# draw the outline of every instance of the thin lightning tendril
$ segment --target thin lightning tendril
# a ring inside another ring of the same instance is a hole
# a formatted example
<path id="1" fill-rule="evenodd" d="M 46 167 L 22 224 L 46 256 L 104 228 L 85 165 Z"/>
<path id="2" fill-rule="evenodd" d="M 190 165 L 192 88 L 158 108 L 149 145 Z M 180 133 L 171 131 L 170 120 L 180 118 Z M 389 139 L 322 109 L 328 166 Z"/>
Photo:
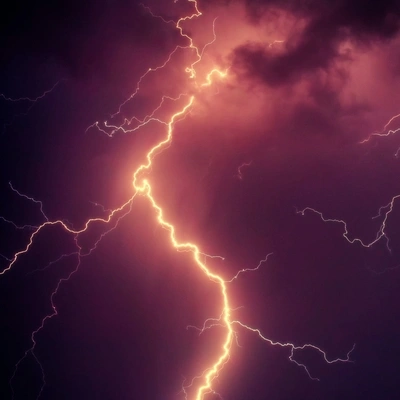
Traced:
<path id="1" fill-rule="evenodd" d="M 26 103 L 30 104 L 26 111 L 13 115 L 9 122 L 4 123 L 3 128 L 3 133 L 5 133 L 7 129 L 12 125 L 16 118 L 20 117 L 27 116 L 30 111 L 35 105 L 38 102 L 43 99 L 48 95 L 53 92 L 60 83 L 66 79 L 61 79 L 54 84 L 50 89 L 46 90 L 35 98 L 27 97 L 22 97 L 16 98 L 7 96 L 0 92 L 0 98 L 7 102 L 16 103 Z"/>
<path id="2" fill-rule="evenodd" d="M 311 212 L 317 214 L 323 222 L 327 223 L 331 222 L 341 224 L 344 231 L 342 235 L 350 244 L 359 243 L 362 247 L 367 248 L 371 247 L 381 240 L 386 240 L 386 247 L 389 252 L 391 252 L 391 249 L 389 245 L 389 238 L 386 231 L 387 223 L 389 216 L 392 212 L 394 208 L 395 201 L 400 198 L 400 194 L 395 196 L 393 196 L 390 202 L 384 206 L 380 207 L 376 216 L 372 217 L 373 220 L 383 215 L 383 219 L 374 239 L 370 242 L 366 242 L 361 239 L 356 237 L 352 239 L 349 236 L 349 232 L 347 223 L 343 220 L 337 219 L 327 218 L 319 211 L 311 207 L 307 207 L 302 210 L 296 212 L 304 216 L 306 212 Z"/>
<path id="3" fill-rule="evenodd" d="M 244 162 L 237 168 L 237 172 L 236 176 L 239 180 L 243 180 L 243 168 L 248 167 L 252 165 L 252 161 L 248 162 Z"/>
<path id="4" fill-rule="evenodd" d="M 304 364 L 300 363 L 294 359 L 294 352 L 297 350 L 302 350 L 310 348 L 320 353 L 323 357 L 325 362 L 329 364 L 340 362 L 351 362 L 350 355 L 355 348 L 355 343 L 346 355 L 346 358 L 338 358 L 330 360 L 327 356 L 325 352 L 316 346 L 308 344 L 297 346 L 292 343 L 283 343 L 271 340 L 264 336 L 259 329 L 253 328 L 244 324 L 239 321 L 235 320 L 232 321 L 232 325 L 236 324 L 252 332 L 257 334 L 262 340 L 268 343 L 273 346 L 286 347 L 291 349 L 289 360 L 305 370 L 309 377 L 313 380 L 319 381 L 319 379 L 311 375 L 308 369 Z"/>
<path id="5" fill-rule="evenodd" d="M 6 101 L 17 103 L 18 102 L 23 102 L 25 101 L 31 103 L 35 103 L 40 100 L 44 98 L 47 94 L 51 93 L 58 85 L 61 81 L 58 81 L 49 89 L 45 91 L 40 95 L 35 98 L 26 97 L 14 98 L 9 97 L 2 93 L 0 93 L 0 98 L 1 98 Z"/>
<path id="6" fill-rule="evenodd" d="M 255 333 L 259 338 L 271 345 L 290 348 L 289 360 L 304 369 L 311 379 L 317 379 L 312 376 L 305 365 L 294 360 L 294 352 L 309 348 L 321 353 L 326 363 L 349 362 L 354 345 L 345 358 L 329 359 L 324 351 L 312 344 L 297 346 L 291 343 L 280 343 L 267 338 L 259 330 L 232 318 L 232 314 L 236 309 L 231 307 L 231 299 L 228 293 L 228 285 L 237 279 L 241 273 L 258 270 L 263 263 L 267 262 L 270 253 L 255 268 L 239 270 L 229 281 L 206 265 L 207 258 L 225 258 L 218 256 L 211 256 L 203 253 L 195 243 L 179 241 L 175 225 L 165 219 L 163 210 L 153 195 L 153 187 L 149 178 L 143 176 L 150 172 L 155 156 L 168 147 L 171 143 L 175 124 L 186 118 L 195 104 L 196 96 L 183 93 L 175 98 L 163 96 L 160 103 L 152 112 L 142 119 L 134 117 L 130 119 L 125 118 L 120 126 L 107 121 L 101 124 L 97 121 L 85 130 L 95 128 L 111 137 L 117 132 L 131 133 L 154 121 L 166 126 L 166 137 L 153 146 L 146 154 L 146 161 L 134 171 L 132 183 L 135 194 L 118 208 L 108 210 L 101 206 L 107 216 L 88 219 L 79 230 L 60 220 L 50 221 L 43 210 L 43 203 L 19 192 L 10 184 L 11 189 L 23 198 L 40 205 L 40 210 L 45 222 L 38 226 L 27 225 L 19 228 L 34 229 L 25 247 L 10 258 L 3 256 L 10 264 L 0 272 L 0 276 L 10 271 L 17 261 L 29 251 L 40 232 L 52 226 L 59 226 L 73 236 L 77 251 L 65 254 L 48 264 L 44 269 L 66 257 L 77 255 L 75 267 L 64 277 L 59 280 L 50 297 L 52 313 L 45 316 L 38 327 L 31 335 L 31 346 L 17 363 L 10 381 L 11 385 L 19 366 L 30 353 L 40 366 L 42 377 L 42 384 L 37 399 L 41 396 L 46 383 L 44 370 L 35 353 L 37 335 L 44 327 L 47 321 L 58 315 L 54 300 L 61 285 L 68 280 L 78 271 L 83 257 L 88 256 L 94 251 L 103 237 L 117 227 L 119 221 L 131 211 L 134 198 L 138 195 L 145 197 L 153 209 L 159 225 L 168 232 L 172 247 L 178 251 L 192 252 L 194 263 L 208 279 L 219 287 L 221 298 L 221 312 L 219 318 L 210 318 L 206 320 L 201 331 L 217 325 L 223 327 L 225 334 L 219 351 L 210 365 L 198 376 L 193 378 L 190 385 L 181 389 L 187 398 L 187 388 L 192 387 L 197 380 L 202 380 L 193 390 L 193 400 L 204 400 L 206 395 L 211 394 L 218 395 L 214 389 L 213 384 L 230 358 L 233 340 L 238 338 L 234 327 L 239 327 Z M 197 82 L 196 65 L 201 62 L 204 50 L 216 40 L 215 27 L 215 19 L 213 23 L 213 39 L 201 49 L 195 45 L 193 40 L 184 30 L 181 24 L 203 15 L 199 10 L 197 0 L 187 0 L 194 7 L 194 12 L 175 21 L 168 21 L 152 13 L 148 7 L 142 6 L 153 16 L 161 19 L 166 23 L 173 23 L 180 34 L 189 44 L 185 46 L 177 46 L 161 65 L 147 70 L 138 80 L 135 91 L 119 106 L 117 111 L 111 115 L 111 119 L 120 114 L 123 107 L 139 92 L 142 82 L 149 73 L 153 73 L 165 67 L 179 49 L 190 49 L 195 53 L 195 59 L 185 70 L 191 80 L 195 82 L 198 89 L 212 85 L 214 76 L 221 78 L 227 77 L 228 69 L 222 70 L 215 68 L 210 69 L 202 83 Z M 112 226 L 101 234 L 89 250 L 84 252 L 79 242 L 80 234 L 87 231 L 94 223 L 108 224 L 115 220 Z M 175 102 L 184 98 L 187 99 L 184 106 L 166 121 L 156 118 L 155 115 L 167 99 Z M 386 234 L 384 229 L 386 220 L 393 207 L 394 197 L 388 211 L 384 213 L 385 218 L 378 240 Z M 37 101 L 38 99 L 21 98 L 14 101 Z M 247 162 L 237 169 L 240 175 L 240 168 L 251 164 Z M 344 223 L 347 236 L 347 225 L 342 221 L 332 221 Z M 131 128 L 132 123 L 138 124 Z M 0 96 L 8 100 L 4 95 Z"/>
<path id="7" fill-rule="evenodd" d="M 323 213 L 311 207 L 306 207 L 300 211 L 296 209 L 296 213 L 303 216 L 308 212 L 317 214 L 324 223 L 334 223 L 342 225 L 343 229 L 342 237 L 350 244 L 358 243 L 365 248 L 370 248 L 382 240 L 385 241 L 387 250 L 391 253 L 390 240 L 386 230 L 389 217 L 393 211 L 395 203 L 400 197 L 400 194 L 393 196 L 387 204 L 379 208 L 377 214 L 370 219 L 377 219 L 382 217 L 382 221 L 377 232 L 376 233 L 375 238 L 370 241 L 365 241 L 357 237 L 350 238 L 349 233 L 348 224 L 345 220 L 325 217 Z M 400 114 L 396 115 L 392 116 L 384 126 L 382 130 L 371 134 L 365 139 L 359 142 L 359 144 L 364 144 L 370 142 L 374 136 L 379 138 L 388 137 L 400 132 L 400 128 L 389 129 L 393 122 L 400 118 Z M 399 147 L 395 153 L 395 157 L 398 157 L 400 151 Z"/>
<path id="8" fill-rule="evenodd" d="M 373 137 L 388 137 L 396 134 L 400 131 L 400 127 L 396 128 L 393 128 L 389 129 L 390 125 L 396 120 L 400 117 L 400 112 L 399 114 L 392 116 L 389 120 L 384 126 L 382 130 L 377 132 L 374 132 L 371 134 L 365 139 L 361 141 L 360 140 L 360 144 L 364 144 L 369 142 Z M 400 151 L 400 146 L 395 153 L 395 155 L 396 159 L 399 155 Z"/>
<path id="9" fill-rule="evenodd" d="M 109 223 L 115 214 L 126 209 L 130 205 L 131 205 L 136 195 L 136 192 L 132 197 L 121 206 L 111 211 L 106 218 L 91 218 L 85 223 L 83 228 L 79 230 L 75 230 L 69 227 L 64 221 L 60 220 L 50 221 L 48 220 L 37 227 L 36 228 L 30 237 L 28 243 L 25 248 L 15 253 L 10 264 L 4 269 L 0 273 L 0 275 L 3 275 L 11 269 L 16 262 L 22 255 L 27 253 L 32 245 L 35 238 L 45 227 L 59 225 L 63 228 L 68 232 L 74 235 L 78 235 L 86 231 L 93 222 Z"/>
<path id="10" fill-rule="evenodd" d="M 386 137 L 394 134 L 400 131 L 400 128 L 394 129 L 388 129 L 391 123 L 400 117 L 400 113 L 390 118 L 388 122 L 383 126 L 385 127 L 381 130 L 383 131 L 375 132 L 371 134 L 365 139 L 360 142 L 360 144 L 363 144 L 368 142 L 373 137 Z"/>

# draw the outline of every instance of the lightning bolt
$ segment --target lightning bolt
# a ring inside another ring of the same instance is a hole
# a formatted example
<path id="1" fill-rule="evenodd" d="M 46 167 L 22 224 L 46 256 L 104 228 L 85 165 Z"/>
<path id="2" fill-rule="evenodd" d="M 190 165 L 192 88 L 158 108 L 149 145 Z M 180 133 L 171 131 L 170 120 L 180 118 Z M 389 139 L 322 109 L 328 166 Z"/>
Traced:
<path id="1" fill-rule="evenodd" d="M 252 165 L 252 161 L 248 162 L 244 162 L 237 168 L 237 172 L 236 176 L 239 180 L 243 180 L 243 168 L 248 167 Z"/>
<path id="2" fill-rule="evenodd" d="M 317 214 L 323 222 L 328 223 L 335 223 L 343 225 L 343 232 L 342 236 L 351 244 L 355 243 L 359 243 L 362 247 L 367 248 L 371 247 L 383 239 L 386 243 L 386 247 L 389 252 L 391 252 L 391 249 L 389 245 L 389 238 L 386 231 L 387 223 L 388 219 L 394 208 L 394 205 L 397 199 L 400 198 L 400 194 L 395 196 L 393 196 L 389 203 L 379 208 L 377 215 L 372 217 L 372 220 L 383 216 L 382 222 L 375 236 L 375 238 L 368 242 L 356 237 L 350 239 L 349 234 L 348 225 L 346 221 L 339 219 L 326 218 L 321 212 L 311 207 L 307 207 L 302 210 L 297 210 L 296 212 L 301 215 L 304 216 L 306 212 L 311 212 Z"/>
<path id="3" fill-rule="evenodd" d="M 58 81 L 49 89 L 44 91 L 43 93 L 39 95 L 35 98 L 25 97 L 15 98 L 9 97 L 2 93 L 0 93 L 0 98 L 1 98 L 6 101 L 17 103 L 18 102 L 24 102 L 35 103 L 40 100 L 44 98 L 47 94 L 51 93 L 59 84 L 62 81 Z"/>
<path id="4" fill-rule="evenodd" d="M 229 294 L 229 285 L 236 281 L 241 273 L 258 270 L 268 259 L 269 254 L 254 268 L 241 269 L 232 278 L 227 279 L 213 269 L 207 266 L 203 259 L 221 257 L 204 254 L 196 243 L 179 241 L 176 225 L 164 218 L 164 210 L 153 194 L 153 186 L 148 176 L 154 163 L 155 157 L 171 145 L 175 125 L 187 117 L 196 104 L 196 95 L 183 93 L 176 97 L 163 96 L 157 107 L 142 119 L 134 117 L 130 119 L 125 118 L 121 125 L 106 121 L 100 124 L 97 120 L 85 130 L 94 128 L 111 137 L 118 132 L 131 133 L 152 122 L 164 125 L 166 130 L 166 136 L 147 151 L 144 163 L 140 164 L 133 173 L 133 194 L 127 201 L 117 208 L 109 210 L 100 206 L 107 216 L 88 219 L 80 229 L 76 229 L 70 224 L 62 220 L 49 220 L 43 210 L 43 203 L 18 191 L 10 184 L 11 189 L 18 195 L 40 206 L 41 213 L 45 221 L 38 226 L 26 225 L 18 228 L 28 228 L 33 230 L 25 247 L 17 252 L 10 258 L 3 256 L 10 260 L 8 266 L 1 271 L 0 275 L 4 275 L 12 269 L 19 259 L 28 253 L 38 235 L 44 230 L 53 227 L 59 227 L 73 236 L 76 247 L 76 252 L 64 254 L 49 263 L 44 269 L 66 257 L 77 256 L 75 267 L 58 282 L 50 297 L 52 312 L 44 317 L 38 327 L 31 334 L 31 346 L 17 363 L 10 381 L 11 386 L 19 366 L 30 354 L 39 365 L 42 373 L 42 384 L 37 399 L 41 396 L 46 383 L 44 371 L 35 353 L 37 335 L 44 327 L 47 322 L 58 314 L 54 300 L 61 285 L 69 280 L 79 269 L 83 257 L 89 256 L 96 248 L 98 244 L 106 235 L 117 227 L 119 221 L 131 211 L 134 199 L 138 196 L 145 198 L 153 210 L 159 225 L 167 231 L 172 248 L 180 252 L 191 252 L 194 266 L 200 269 L 206 278 L 218 287 L 221 301 L 219 318 L 209 318 L 204 324 L 202 331 L 216 325 L 222 326 L 225 333 L 219 349 L 207 368 L 188 385 L 183 390 L 187 397 L 187 389 L 191 387 L 191 400 L 204 400 L 208 394 L 215 394 L 214 382 L 230 358 L 233 341 L 237 336 L 236 327 L 250 331 L 269 344 L 290 349 L 289 360 L 305 370 L 311 379 L 318 379 L 311 375 L 306 366 L 293 359 L 295 351 L 310 348 L 320 353 L 326 363 L 349 362 L 354 346 L 344 358 L 329 359 L 324 351 L 312 344 L 298 345 L 291 343 L 282 343 L 266 338 L 261 331 L 233 318 L 233 314 L 236 309 L 232 307 L 232 300 Z M 199 18 L 202 14 L 199 10 L 197 0 L 187 0 L 193 7 L 194 11 L 175 22 L 166 20 L 152 13 L 150 9 L 144 6 L 154 17 L 160 18 L 166 23 L 173 23 L 176 29 L 187 42 L 187 46 L 177 46 L 161 65 L 147 70 L 140 77 L 133 93 L 120 105 L 115 113 L 111 115 L 111 119 L 117 117 L 127 103 L 135 97 L 140 90 L 142 82 L 150 73 L 154 73 L 163 68 L 172 60 L 175 53 L 180 49 L 187 49 L 194 52 L 194 60 L 184 70 L 190 80 L 194 81 L 198 90 L 212 85 L 214 77 L 221 79 L 227 78 L 229 69 L 210 68 L 203 81 L 199 82 L 196 67 L 202 60 L 205 49 L 216 40 L 215 27 L 215 19 L 213 23 L 213 39 L 201 48 L 196 46 L 191 36 L 184 31 L 182 24 L 195 18 Z M 79 241 L 80 235 L 89 230 L 95 224 L 107 226 L 90 248 L 84 251 Z M 159 119 L 156 114 L 167 100 L 179 103 L 184 101 L 183 105 L 166 120 Z M 375 242 L 386 236 L 385 224 L 397 197 L 392 199 L 388 212 L 384 207 L 384 224 Z M 251 163 L 245 163 L 237 170 L 241 180 L 241 168 Z M 37 101 L 38 99 L 21 98 L 15 100 Z M 343 222 L 347 239 L 347 226 L 343 221 L 331 220 L 337 222 Z M 199 380 L 198 385 L 193 384 Z"/>
<path id="5" fill-rule="evenodd" d="M 296 213 L 303 216 L 307 213 L 313 213 L 319 216 L 320 219 L 325 223 L 332 223 L 341 225 L 343 230 L 342 236 L 348 243 L 352 244 L 357 243 L 365 248 L 370 248 L 382 241 L 384 241 L 387 249 L 391 254 L 390 240 L 386 230 L 388 221 L 389 218 L 394 209 L 395 204 L 400 197 L 400 194 L 393 196 L 387 204 L 380 207 L 377 214 L 370 219 L 382 218 L 382 221 L 373 239 L 369 241 L 362 240 L 361 238 L 355 237 L 351 238 L 347 222 L 345 220 L 325 217 L 323 213 L 311 207 L 306 207 L 300 211 L 296 209 Z M 400 128 L 389 128 L 396 120 L 400 119 L 400 114 L 392 116 L 384 126 L 382 130 L 374 132 L 365 139 L 359 142 L 359 144 L 369 143 L 374 137 L 382 138 L 383 137 L 388 137 L 400 132 Z M 399 147 L 395 153 L 395 157 L 397 157 L 400 151 Z"/>
<path id="6" fill-rule="evenodd" d="M 28 115 L 28 114 L 35 105 L 38 102 L 54 91 L 59 84 L 66 79 L 61 79 L 55 83 L 52 87 L 46 90 L 41 94 L 34 98 L 25 96 L 23 97 L 10 97 L 4 94 L 5 93 L 0 93 L 0 99 L 1 99 L 7 102 L 14 103 L 28 103 L 29 105 L 25 111 L 17 114 L 14 114 L 9 122 L 3 124 L 3 134 L 9 128 L 18 117 L 23 117 Z"/>
<path id="7" fill-rule="evenodd" d="M 390 201 L 385 205 L 380 207 L 377 214 L 370 219 L 375 219 L 382 218 L 381 223 L 373 239 L 368 241 L 363 240 L 358 237 L 350 237 L 350 234 L 348 224 L 344 219 L 327 218 L 322 212 L 310 207 L 307 207 L 301 210 L 296 210 L 296 213 L 303 216 L 307 213 L 311 213 L 315 214 L 325 223 L 330 223 L 337 224 L 342 226 L 342 236 L 349 244 L 358 244 L 364 248 L 371 248 L 375 246 L 380 242 L 384 242 L 387 250 L 391 255 L 392 249 L 390 246 L 390 239 L 387 230 L 387 226 L 390 216 L 394 209 L 395 204 L 400 197 L 400 194 L 392 197 Z M 383 271 L 379 272 L 372 269 L 370 270 L 375 274 L 380 274 L 389 270 L 397 269 L 400 265 L 395 265 L 391 267 L 386 267 Z"/>
<path id="8" fill-rule="evenodd" d="M 396 134 L 400 131 L 400 127 L 394 128 L 389 128 L 393 123 L 395 121 L 400 118 L 400 112 L 399 114 L 392 116 L 384 126 L 382 130 L 380 131 L 374 132 L 370 134 L 367 138 L 359 142 L 360 144 L 364 144 L 370 142 L 371 139 L 375 137 L 388 137 Z M 397 158 L 399 154 L 400 150 L 400 146 L 395 153 L 395 157 Z"/>

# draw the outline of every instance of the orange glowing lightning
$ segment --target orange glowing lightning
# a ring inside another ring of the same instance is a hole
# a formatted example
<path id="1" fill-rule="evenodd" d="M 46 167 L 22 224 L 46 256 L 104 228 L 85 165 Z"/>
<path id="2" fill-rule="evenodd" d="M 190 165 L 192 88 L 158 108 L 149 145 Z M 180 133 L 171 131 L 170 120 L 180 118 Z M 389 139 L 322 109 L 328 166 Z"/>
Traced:
<path id="1" fill-rule="evenodd" d="M 143 193 L 151 203 L 156 212 L 157 219 L 161 226 L 169 231 L 171 242 L 174 248 L 178 250 L 191 251 L 195 262 L 208 278 L 218 284 L 220 288 L 223 300 L 223 305 L 222 318 L 227 331 L 225 340 L 222 346 L 222 351 L 213 365 L 208 370 L 204 377 L 204 383 L 197 389 L 196 400 L 202 400 L 206 393 L 212 392 L 212 382 L 229 358 L 230 347 L 232 343 L 233 333 L 231 315 L 231 309 L 227 292 L 226 284 L 222 277 L 217 274 L 212 272 L 200 259 L 201 253 L 197 245 L 191 242 L 181 243 L 176 238 L 174 225 L 166 221 L 163 216 L 163 210 L 156 202 L 151 193 L 151 185 L 147 179 L 143 179 L 140 185 L 138 182 L 138 175 L 151 167 L 153 157 L 156 152 L 161 149 L 171 141 L 173 125 L 174 121 L 179 117 L 185 114 L 188 108 L 192 106 L 195 97 L 191 97 L 190 100 L 184 108 L 172 116 L 168 126 L 168 135 L 166 139 L 155 146 L 147 153 L 147 163 L 142 165 L 135 171 L 134 176 L 133 185 L 137 192 Z"/>
<path id="2" fill-rule="evenodd" d="M 88 219 L 81 229 L 74 229 L 61 220 L 50 221 L 43 212 L 42 203 L 30 197 L 21 194 L 11 187 L 18 194 L 40 205 L 42 214 L 46 221 L 39 226 L 31 227 L 33 231 L 26 246 L 12 257 L 8 266 L 0 272 L 0 276 L 9 271 L 21 257 L 28 252 L 38 234 L 48 226 L 60 226 L 65 230 L 73 235 L 77 249 L 78 261 L 74 270 L 65 277 L 60 279 L 55 289 L 51 295 L 52 314 L 45 316 L 39 326 L 31 335 L 32 346 L 17 363 L 12 379 L 16 373 L 19 365 L 30 353 L 35 359 L 42 369 L 42 385 L 38 398 L 42 392 L 45 384 L 44 371 L 34 352 L 36 344 L 35 335 L 43 328 L 46 321 L 58 314 L 53 300 L 61 284 L 69 279 L 78 269 L 81 262 L 81 257 L 89 255 L 105 235 L 116 227 L 120 219 L 130 212 L 133 201 L 138 194 L 146 198 L 154 210 L 159 225 L 168 231 L 172 246 L 175 250 L 191 252 L 195 264 L 204 274 L 211 281 L 218 285 L 222 302 L 220 317 L 216 319 L 211 318 L 205 322 L 204 329 L 208 328 L 207 321 L 216 321 L 225 328 L 225 334 L 218 353 L 199 377 L 201 381 L 193 390 L 193 400 L 203 400 L 207 394 L 214 393 L 213 384 L 230 357 L 233 340 L 236 335 L 233 325 L 241 327 L 257 334 L 261 339 L 275 346 L 287 347 L 291 349 L 289 359 L 306 370 L 311 379 L 316 379 L 311 376 L 305 365 L 301 364 L 294 360 L 294 351 L 306 348 L 311 348 L 322 354 L 325 361 L 329 363 L 340 362 L 348 362 L 350 354 L 354 347 L 347 354 L 346 358 L 328 359 L 326 353 L 316 346 L 309 344 L 300 346 L 290 343 L 282 343 L 270 340 L 263 336 L 260 331 L 232 318 L 233 310 L 228 292 L 228 284 L 237 279 L 242 272 L 257 270 L 263 262 L 267 261 L 267 256 L 256 268 L 248 269 L 242 269 L 231 279 L 225 279 L 219 274 L 208 267 L 200 258 L 204 255 L 196 244 L 191 242 L 180 242 L 177 237 L 175 225 L 164 218 L 164 211 L 152 194 L 152 186 L 148 178 L 142 176 L 150 172 L 155 156 L 171 144 L 175 124 L 186 117 L 195 103 L 195 96 L 182 93 L 176 98 L 163 96 L 159 106 L 143 119 L 133 118 L 127 119 L 120 125 L 104 122 L 104 129 L 100 128 L 99 123 L 95 122 L 89 128 L 95 127 L 109 136 L 113 136 L 117 131 L 132 132 L 142 127 L 152 121 L 163 124 L 167 127 L 166 137 L 154 145 L 146 154 L 146 161 L 134 170 L 132 183 L 135 194 L 119 207 L 112 210 L 104 210 L 108 214 L 103 218 L 94 218 Z M 203 15 L 198 8 L 197 0 L 186 0 L 194 6 L 194 12 L 181 18 L 174 24 L 181 36 L 187 40 L 189 44 L 185 47 L 177 46 L 169 55 L 163 64 L 155 68 L 149 68 L 140 78 L 137 84 L 135 92 L 119 106 L 118 110 L 112 117 L 120 113 L 123 106 L 139 92 L 141 82 L 150 72 L 154 72 L 166 66 L 171 60 L 177 49 L 186 48 L 195 52 L 195 60 L 184 70 L 189 74 L 189 78 L 195 80 L 197 76 L 195 66 L 202 61 L 202 56 L 206 47 L 212 44 L 216 39 L 214 21 L 213 26 L 213 40 L 200 49 L 194 44 L 193 40 L 182 28 L 181 23 Z M 83 253 L 78 241 L 79 235 L 88 230 L 93 223 L 109 224 L 114 217 L 117 222 L 108 230 L 102 233 L 99 238 L 87 252 Z M 166 99 L 176 101 L 182 98 L 188 99 L 184 106 L 166 121 L 155 117 L 156 111 L 160 109 Z M 204 82 L 195 85 L 199 88 L 212 85 L 212 78 L 216 75 L 224 79 L 229 71 L 212 67 L 206 75 Z M 133 121 L 139 124 L 134 128 L 129 127 Z M 381 237 L 385 235 L 383 228 Z M 162 19 L 167 23 L 173 22 Z"/>

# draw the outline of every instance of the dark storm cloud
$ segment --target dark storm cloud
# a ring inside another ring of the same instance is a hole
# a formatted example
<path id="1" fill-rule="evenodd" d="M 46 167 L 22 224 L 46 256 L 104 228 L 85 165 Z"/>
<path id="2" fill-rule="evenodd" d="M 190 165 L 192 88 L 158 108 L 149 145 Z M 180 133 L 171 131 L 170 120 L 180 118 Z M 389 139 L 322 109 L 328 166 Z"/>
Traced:
<path id="1" fill-rule="evenodd" d="M 353 32 L 353 34 L 375 34 L 379 36 L 391 36 L 397 32 L 399 28 L 400 4 L 399 0 L 391 0 L 373 1 L 369 2 L 362 0 L 340 0 L 335 2 L 324 0 L 300 0 L 296 1 L 286 0 L 246 0 L 245 3 L 250 16 L 255 19 L 262 16 L 265 12 L 273 8 L 284 10 L 299 16 L 311 17 L 316 22 L 326 20 L 333 27 L 349 27 Z"/>
<path id="2" fill-rule="evenodd" d="M 247 0 L 246 4 L 249 15 L 255 23 L 263 23 L 262 16 L 271 10 L 280 10 L 307 20 L 307 24 L 302 32 L 298 33 L 299 37 L 289 37 L 286 43 L 285 52 L 281 53 L 272 52 L 267 43 L 249 43 L 236 48 L 233 55 L 234 67 L 239 74 L 260 80 L 271 86 L 276 86 L 297 81 L 306 73 L 311 73 L 319 69 L 325 69 L 331 66 L 333 62 L 344 55 L 339 53 L 338 45 L 348 38 L 359 45 L 368 45 L 371 41 L 392 39 L 399 32 L 400 26 L 400 2 L 396 0 L 389 0 L 377 2 L 366 2 L 361 0 L 332 2 L 308 0 L 304 0 L 295 2 L 278 0 L 264 1 Z"/>
<path id="3" fill-rule="evenodd" d="M 125 46 L 126 53 L 136 47 L 149 47 L 155 53 L 168 46 L 171 39 L 164 30 L 169 28 L 158 19 L 153 18 L 142 5 L 140 1 L 128 1 L 122 0 L 112 1 L 106 0 L 92 1 L 63 0 L 55 2 L 49 2 L 45 1 L 33 2 L 22 1 L 12 2 L 7 8 L 3 8 L 0 18 L 0 64 L 7 64 L 17 57 L 23 57 L 28 55 L 53 60 L 65 67 L 73 76 L 84 77 L 100 72 L 106 72 L 109 65 L 121 52 L 121 47 Z"/>

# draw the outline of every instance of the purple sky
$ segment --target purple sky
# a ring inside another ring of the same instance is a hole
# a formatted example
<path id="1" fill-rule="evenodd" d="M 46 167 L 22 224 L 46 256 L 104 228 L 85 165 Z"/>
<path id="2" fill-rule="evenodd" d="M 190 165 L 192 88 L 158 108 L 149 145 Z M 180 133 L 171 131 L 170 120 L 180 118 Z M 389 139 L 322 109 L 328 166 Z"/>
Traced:
<path id="1" fill-rule="evenodd" d="M 181 389 L 213 364 L 227 331 L 220 325 L 201 333 L 187 326 L 201 327 L 207 319 L 221 316 L 221 295 L 217 284 L 209 281 L 194 263 L 190 253 L 176 252 L 145 196 L 138 196 L 107 224 L 95 223 L 77 237 L 58 226 L 47 226 L 39 231 L 30 249 L 7 270 L 13 255 L 27 246 L 33 227 L 18 228 L 62 219 L 70 229 L 81 229 L 89 218 L 103 218 L 133 196 L 132 174 L 145 160 L 146 153 L 166 135 L 167 125 L 154 121 L 131 133 L 116 128 L 132 117 L 142 119 L 156 109 L 164 95 L 180 100 L 166 100 L 153 117 L 166 122 L 194 96 L 195 100 L 186 117 L 174 125 L 172 144 L 156 156 L 147 177 L 167 220 L 175 224 L 178 240 L 195 242 L 203 253 L 225 258 L 203 258 L 210 269 L 228 281 L 241 269 L 254 268 L 271 253 L 257 271 L 244 273 L 227 285 L 234 319 L 260 330 L 267 339 L 300 346 L 309 343 L 325 351 L 329 360 L 345 358 L 355 343 L 349 362 L 326 363 L 318 350 L 297 350 L 293 359 L 307 367 L 313 381 L 302 367 L 290 361 L 290 348 L 272 346 L 250 331 L 234 325 L 237 335 L 230 350 L 231 357 L 212 386 L 224 399 L 398 399 L 400 251 L 398 188 L 400 109 L 400 4 L 397 0 L 376 2 L 308 0 L 232 1 L 198 1 L 202 15 L 182 23 L 183 31 L 204 51 L 194 80 L 184 69 L 196 61 L 195 53 L 171 22 L 196 11 L 192 2 L 117 2 L 17 3 L 1 17 L 0 53 L 0 189 L 0 255 L 1 365 L 0 398 L 9 399 L 185 399 Z M 386 220 L 382 238 L 369 248 L 351 240 L 358 237 L 365 245 L 376 239 L 389 208 L 378 210 L 395 199 Z M 53 299 L 58 315 L 47 320 L 34 338 L 36 344 L 32 354 L 32 334 L 52 312 L 51 295 L 62 280 Z M 228 72 L 225 78 L 214 77 L 212 86 L 201 87 L 212 67 Z M 327 218 L 346 221 L 349 241 L 343 236 L 345 226 L 338 222 L 324 222 L 316 212 L 295 213 L 309 206 Z M 127 102 L 146 70 L 162 65 L 174 51 L 166 66 L 142 78 L 139 92 Z M 44 217 L 39 205 L 18 195 L 17 191 L 42 202 Z M 187 391 L 189 400 L 193 400 L 200 378 Z M 207 394 L 203 400 L 218 399 L 217 394 Z"/>

